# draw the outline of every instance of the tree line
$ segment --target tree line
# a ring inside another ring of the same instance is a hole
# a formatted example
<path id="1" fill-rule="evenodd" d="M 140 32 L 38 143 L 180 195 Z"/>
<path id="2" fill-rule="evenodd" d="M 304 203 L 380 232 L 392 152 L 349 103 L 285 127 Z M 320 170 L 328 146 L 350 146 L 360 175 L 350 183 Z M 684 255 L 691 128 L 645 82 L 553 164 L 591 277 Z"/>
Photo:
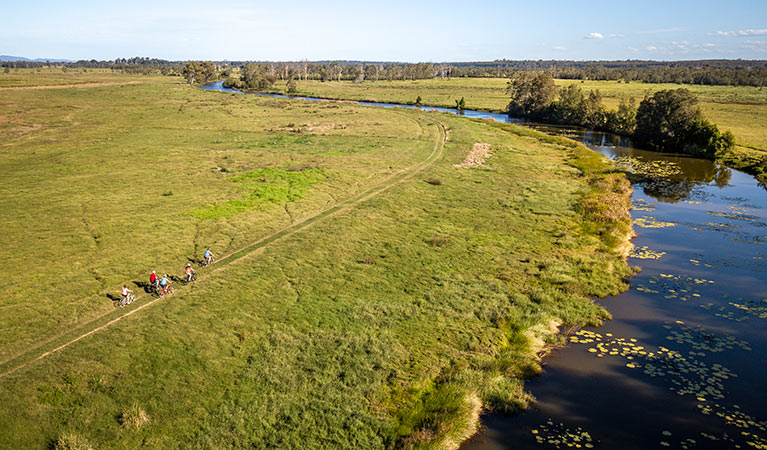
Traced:
<path id="1" fill-rule="evenodd" d="M 555 78 L 587 80 L 607 80 L 627 82 L 670 83 L 712 85 L 744 85 L 761 87 L 767 84 L 767 61 L 727 60 L 682 61 L 670 62 L 648 61 L 528 61 L 497 60 L 482 62 L 408 63 L 352 61 L 329 61 L 257 62 L 278 79 L 334 81 L 386 81 L 460 77 L 484 77 L 509 78 L 521 72 L 536 72 L 545 71 Z M 13 68 L 34 68 L 53 65 L 71 68 L 102 68 L 134 73 L 157 73 L 180 76 L 186 62 L 161 60 L 156 58 L 134 57 L 107 61 L 83 60 L 71 63 L 49 63 L 26 61 L 0 62 L 0 67 Z M 255 62 L 243 61 L 211 61 L 220 70 L 237 67 L 242 68 Z"/>
<path id="2" fill-rule="evenodd" d="M 521 72 L 511 78 L 506 89 L 510 97 L 508 113 L 512 116 L 555 124 L 576 125 L 602 131 L 606 131 L 633 138 L 637 144 L 654 150 L 683 153 L 715 159 L 725 157 L 734 148 L 734 136 L 728 131 L 723 133 L 703 116 L 695 96 L 687 89 L 662 90 L 646 96 L 637 107 L 634 99 L 622 100 L 617 110 L 608 110 L 604 107 L 599 89 L 586 93 L 575 83 L 558 89 L 551 74 L 543 72 Z"/>

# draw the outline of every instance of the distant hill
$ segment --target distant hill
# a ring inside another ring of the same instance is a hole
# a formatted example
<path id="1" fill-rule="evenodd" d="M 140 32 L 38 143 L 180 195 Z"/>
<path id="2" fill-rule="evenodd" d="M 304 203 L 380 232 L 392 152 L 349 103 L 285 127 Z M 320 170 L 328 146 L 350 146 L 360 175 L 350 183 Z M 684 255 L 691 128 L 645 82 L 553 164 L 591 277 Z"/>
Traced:
<path id="1" fill-rule="evenodd" d="M 37 62 L 41 63 L 48 62 L 74 62 L 66 59 L 48 58 L 43 58 L 31 59 L 23 57 L 14 56 L 8 55 L 0 55 L 0 61 L 9 62 L 23 61 L 26 62 Z"/>

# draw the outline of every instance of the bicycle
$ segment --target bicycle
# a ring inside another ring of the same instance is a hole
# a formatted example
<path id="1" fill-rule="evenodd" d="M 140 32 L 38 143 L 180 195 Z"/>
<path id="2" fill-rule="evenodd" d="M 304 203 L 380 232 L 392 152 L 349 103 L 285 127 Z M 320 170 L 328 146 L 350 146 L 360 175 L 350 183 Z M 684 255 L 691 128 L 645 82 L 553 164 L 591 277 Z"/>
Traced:
<path id="1" fill-rule="evenodd" d="M 204 259 L 203 260 L 201 263 L 201 267 L 205 267 L 211 264 L 215 261 L 215 258 L 211 256 L 210 258 Z"/>
<path id="2" fill-rule="evenodd" d="M 189 274 L 185 275 L 182 281 L 183 284 L 185 285 L 194 281 L 197 279 L 197 275 L 196 272 L 190 272 Z"/>
<path id="3" fill-rule="evenodd" d="M 166 287 L 159 290 L 158 295 L 161 299 L 162 298 L 166 295 L 171 294 L 173 294 L 174 290 L 174 288 L 172 286 L 168 285 Z"/>
<path id="4" fill-rule="evenodd" d="M 159 283 L 152 283 L 148 286 L 147 291 L 150 295 L 153 294 L 159 294 L 160 290 L 160 288 Z"/>
<path id="5" fill-rule="evenodd" d="M 122 308 L 134 302 L 135 300 L 135 296 L 131 293 L 130 292 L 127 296 L 123 296 L 118 302 L 118 306 Z"/>

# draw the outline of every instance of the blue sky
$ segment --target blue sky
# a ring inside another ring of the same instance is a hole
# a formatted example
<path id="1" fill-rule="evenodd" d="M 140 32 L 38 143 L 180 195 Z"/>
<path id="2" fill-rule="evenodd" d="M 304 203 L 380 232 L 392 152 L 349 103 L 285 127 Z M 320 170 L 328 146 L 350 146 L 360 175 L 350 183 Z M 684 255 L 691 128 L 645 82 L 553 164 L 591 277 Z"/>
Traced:
<path id="1" fill-rule="evenodd" d="M 146 56 L 175 60 L 198 59 L 260 60 L 343 59 L 401 61 L 465 61 L 502 59 L 648 59 L 663 60 L 724 58 L 767 59 L 767 1 L 656 0 L 623 2 L 619 0 L 543 1 L 400 1 L 260 1 L 221 3 L 207 1 L 34 1 L 0 0 L 2 15 L 0 30 L 0 53 L 33 58 L 101 59 Z"/>

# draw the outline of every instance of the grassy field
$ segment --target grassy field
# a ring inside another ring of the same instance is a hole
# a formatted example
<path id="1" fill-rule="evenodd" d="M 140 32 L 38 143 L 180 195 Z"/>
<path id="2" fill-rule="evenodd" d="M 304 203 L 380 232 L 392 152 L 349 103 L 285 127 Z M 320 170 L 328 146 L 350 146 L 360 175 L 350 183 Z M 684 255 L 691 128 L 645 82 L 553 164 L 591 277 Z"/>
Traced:
<path id="1" fill-rule="evenodd" d="M 57 67 L 48 67 L 36 69 L 10 69 L 6 74 L 5 69 L 0 68 L 0 89 L 43 87 L 70 85 L 80 85 L 98 83 L 112 83 L 129 82 L 133 83 L 144 82 L 157 77 L 138 77 L 134 75 L 126 74 L 108 69 L 71 69 L 63 70 Z"/>
<path id="2" fill-rule="evenodd" d="M 526 405 L 522 380 L 537 371 L 542 342 L 556 342 L 556 324 L 599 323 L 607 314 L 590 299 L 620 292 L 629 273 L 620 253 L 628 231 L 628 184 L 593 153 L 573 143 L 512 126 L 486 123 L 433 113 L 279 99 L 201 91 L 171 78 L 114 76 L 90 82 L 141 82 L 63 89 L 0 91 L 0 209 L 6 259 L 0 296 L 0 441 L 13 448 L 44 448 L 68 437 L 106 448 L 403 447 L 422 448 L 459 441 L 474 429 L 480 405 L 504 411 Z M 220 261 L 202 271 L 198 281 L 161 300 L 143 294 L 135 305 L 119 310 L 112 302 L 124 282 L 137 292 L 152 268 L 177 275 L 210 244 Z M 457 168 L 476 143 L 489 143 L 493 155 L 481 167 Z M 26 85 L 39 84 L 32 72 Z"/>
<path id="3" fill-rule="evenodd" d="M 767 90 L 746 86 L 713 86 L 641 83 L 620 83 L 616 81 L 593 81 L 557 80 L 557 85 L 579 84 L 586 92 L 597 89 L 603 94 L 605 106 L 616 109 L 621 99 L 634 97 L 638 103 L 648 93 L 666 89 L 687 88 L 698 97 L 704 115 L 724 130 L 730 130 L 735 134 L 738 154 L 743 157 L 767 158 Z M 302 81 L 297 83 L 300 95 L 405 103 L 412 103 L 421 95 L 423 105 L 454 107 L 456 99 L 465 98 L 467 108 L 500 112 L 504 111 L 508 103 L 508 97 L 505 92 L 506 79 L 455 78 L 446 80 L 440 79 L 407 81 L 351 82 L 336 82 Z M 284 91 L 284 85 L 278 83 L 277 88 Z"/>

